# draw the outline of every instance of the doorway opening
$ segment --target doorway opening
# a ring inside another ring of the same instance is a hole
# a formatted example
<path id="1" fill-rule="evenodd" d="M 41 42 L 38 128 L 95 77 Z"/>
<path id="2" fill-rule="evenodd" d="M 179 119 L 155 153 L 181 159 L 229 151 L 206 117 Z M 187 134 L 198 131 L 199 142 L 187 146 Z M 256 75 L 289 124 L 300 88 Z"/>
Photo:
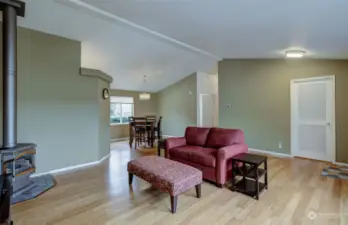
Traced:
<path id="1" fill-rule="evenodd" d="M 204 127 L 214 127 L 217 125 L 216 112 L 217 107 L 216 104 L 216 95 L 214 94 L 200 94 L 199 99 L 199 117 L 200 121 L 199 122 L 199 126 Z"/>

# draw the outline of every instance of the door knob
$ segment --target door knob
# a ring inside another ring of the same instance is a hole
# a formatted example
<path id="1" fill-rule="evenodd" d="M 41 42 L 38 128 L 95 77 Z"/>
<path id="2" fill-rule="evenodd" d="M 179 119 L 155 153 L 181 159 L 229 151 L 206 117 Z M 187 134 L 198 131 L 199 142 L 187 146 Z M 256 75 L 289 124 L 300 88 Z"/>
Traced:
<path id="1" fill-rule="evenodd" d="M 330 126 L 332 124 L 329 122 L 327 122 L 327 126 Z"/>

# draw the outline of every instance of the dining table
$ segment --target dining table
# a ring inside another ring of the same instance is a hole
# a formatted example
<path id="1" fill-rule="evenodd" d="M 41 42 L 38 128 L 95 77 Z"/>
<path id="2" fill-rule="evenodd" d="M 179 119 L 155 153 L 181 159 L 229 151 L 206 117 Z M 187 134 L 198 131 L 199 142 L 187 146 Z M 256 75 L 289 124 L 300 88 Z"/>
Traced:
<path id="1" fill-rule="evenodd" d="M 148 133 L 148 143 L 152 148 L 154 145 L 155 133 L 154 128 L 156 125 L 156 121 L 146 121 L 145 124 L 143 122 L 141 125 L 137 125 L 137 123 L 136 121 L 133 121 L 129 122 L 129 145 L 131 149 L 133 145 L 133 141 L 135 140 L 136 128 L 138 126 L 144 127 L 145 126 L 147 128 L 152 128 L 150 133 L 149 131 Z"/>

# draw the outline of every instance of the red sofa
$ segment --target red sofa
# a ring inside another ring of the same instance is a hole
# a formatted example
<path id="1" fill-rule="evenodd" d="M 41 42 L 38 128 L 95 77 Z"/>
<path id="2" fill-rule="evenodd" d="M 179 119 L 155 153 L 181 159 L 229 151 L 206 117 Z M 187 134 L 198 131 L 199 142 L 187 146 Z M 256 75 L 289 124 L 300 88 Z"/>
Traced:
<path id="1" fill-rule="evenodd" d="M 244 139 L 244 131 L 237 129 L 207 128 L 195 127 L 187 127 L 185 133 L 185 137 L 169 138 L 165 141 L 166 157 L 171 159 L 194 167 L 200 169 L 203 173 L 203 178 L 207 180 L 215 182 L 220 188 L 231 178 L 232 172 L 231 157 L 238 154 L 249 151 Z"/>

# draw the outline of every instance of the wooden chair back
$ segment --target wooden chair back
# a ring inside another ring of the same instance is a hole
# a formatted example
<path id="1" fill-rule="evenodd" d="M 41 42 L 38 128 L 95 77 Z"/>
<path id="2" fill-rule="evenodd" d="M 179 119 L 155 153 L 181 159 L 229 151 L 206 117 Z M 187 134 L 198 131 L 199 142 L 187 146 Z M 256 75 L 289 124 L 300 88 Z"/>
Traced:
<path id="1" fill-rule="evenodd" d="M 142 124 L 146 123 L 146 118 L 144 117 L 133 117 L 133 123 L 134 125 L 139 124 L 137 125 Z"/>
<path id="2" fill-rule="evenodd" d="M 146 121 L 149 122 L 155 123 L 157 119 L 157 117 L 155 116 L 146 116 Z"/>
<path id="3" fill-rule="evenodd" d="M 146 122 L 146 117 L 133 117 L 134 122 Z"/>
<path id="4" fill-rule="evenodd" d="M 133 117 L 133 125 L 135 128 L 139 128 L 141 127 L 146 128 L 146 118 L 144 117 Z"/>
<path id="5" fill-rule="evenodd" d="M 162 139 L 162 132 L 161 125 L 161 121 L 163 117 L 161 116 L 160 115 L 157 125 L 157 135 L 158 139 Z"/>

